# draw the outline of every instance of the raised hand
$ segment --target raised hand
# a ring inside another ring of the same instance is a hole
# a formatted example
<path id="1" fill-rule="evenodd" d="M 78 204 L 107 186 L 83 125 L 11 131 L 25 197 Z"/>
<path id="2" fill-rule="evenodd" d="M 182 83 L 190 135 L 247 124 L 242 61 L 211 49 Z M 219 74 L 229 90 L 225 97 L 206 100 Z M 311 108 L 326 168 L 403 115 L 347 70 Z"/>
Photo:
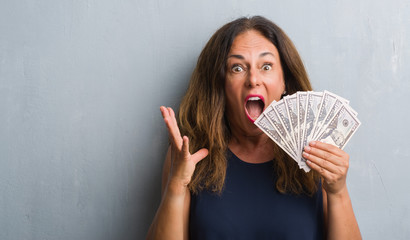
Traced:
<path id="1" fill-rule="evenodd" d="M 187 136 L 181 136 L 179 128 L 176 121 L 175 114 L 171 107 L 167 107 L 161 106 L 160 109 L 165 123 L 168 129 L 171 147 L 171 167 L 168 180 L 168 183 L 174 183 L 186 187 L 190 182 L 195 169 L 196 164 L 203 159 L 208 155 L 208 150 L 204 148 L 197 151 L 196 153 L 192 154 L 189 151 L 189 140 Z"/>
<path id="2" fill-rule="evenodd" d="M 324 181 L 323 186 L 328 194 L 335 194 L 339 193 L 346 188 L 346 177 L 348 169 L 349 163 L 349 155 L 345 152 L 337 147 L 330 144 L 325 143 L 317 141 L 309 142 L 309 145 L 304 148 L 303 156 L 307 161 L 308 166 L 312 169 L 316 171 L 323 177 Z"/>

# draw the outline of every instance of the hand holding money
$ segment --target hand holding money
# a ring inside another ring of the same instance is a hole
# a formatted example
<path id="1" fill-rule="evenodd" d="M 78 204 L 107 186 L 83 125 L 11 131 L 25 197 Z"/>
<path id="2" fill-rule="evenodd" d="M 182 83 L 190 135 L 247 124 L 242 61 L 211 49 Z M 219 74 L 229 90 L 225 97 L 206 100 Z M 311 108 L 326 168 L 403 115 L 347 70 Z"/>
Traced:
<path id="1" fill-rule="evenodd" d="M 284 97 L 282 100 L 272 102 L 258 118 L 254 123 L 263 131 L 292 158 L 298 163 L 299 167 L 307 172 L 310 171 L 310 167 L 306 164 L 306 159 L 302 154 L 303 149 L 312 141 L 320 141 L 334 146 L 339 149 L 343 149 L 361 124 L 357 117 L 357 112 L 350 107 L 347 100 L 328 91 L 322 92 L 298 92 L 292 95 Z M 330 153 L 335 154 L 332 150 Z"/>
<path id="2" fill-rule="evenodd" d="M 333 145 L 316 141 L 311 141 L 304 149 L 303 153 L 303 157 L 307 160 L 306 162 L 310 168 L 318 172 L 324 179 L 323 186 L 328 194 L 336 194 L 342 191 L 346 186 L 346 177 L 348 169 L 349 163 L 349 155 L 345 152 L 337 147 Z"/>

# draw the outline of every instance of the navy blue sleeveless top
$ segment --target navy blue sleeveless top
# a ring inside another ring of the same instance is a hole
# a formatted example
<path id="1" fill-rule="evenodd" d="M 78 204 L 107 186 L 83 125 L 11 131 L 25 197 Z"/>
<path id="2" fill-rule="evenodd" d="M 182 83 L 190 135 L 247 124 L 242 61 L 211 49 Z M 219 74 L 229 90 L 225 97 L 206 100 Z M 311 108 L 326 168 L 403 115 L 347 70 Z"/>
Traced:
<path id="1" fill-rule="evenodd" d="M 190 240 L 236 239 L 235 240 L 269 239 L 304 240 L 323 239 L 323 202 L 321 189 L 311 197 L 304 195 L 282 194 L 277 191 L 275 185 L 275 176 L 273 168 L 273 161 L 259 164 L 253 164 L 242 161 L 229 150 L 227 156 L 228 164 L 224 189 L 221 195 L 205 191 L 201 192 L 197 195 L 191 194 L 189 221 L 189 230 Z"/>

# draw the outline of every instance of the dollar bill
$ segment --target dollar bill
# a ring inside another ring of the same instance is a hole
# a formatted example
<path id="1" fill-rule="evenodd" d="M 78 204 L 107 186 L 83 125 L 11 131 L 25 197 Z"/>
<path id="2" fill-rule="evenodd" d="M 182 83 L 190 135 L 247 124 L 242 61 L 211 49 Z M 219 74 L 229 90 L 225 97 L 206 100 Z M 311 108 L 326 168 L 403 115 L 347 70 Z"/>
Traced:
<path id="1" fill-rule="evenodd" d="M 323 93 L 321 92 L 308 92 L 308 94 L 306 100 L 306 105 L 305 124 L 304 133 L 302 139 L 302 147 L 306 146 L 309 141 L 312 140 L 313 136 L 313 132 L 315 121 L 317 117 L 322 100 Z"/>
<path id="2" fill-rule="evenodd" d="M 349 110 L 350 111 L 355 115 L 357 116 L 359 114 L 349 105 L 350 101 L 342 97 L 330 92 L 326 90 L 323 92 L 328 92 L 326 93 L 334 95 L 337 98 L 342 102 L 346 104 L 345 105 Z"/>
<path id="3" fill-rule="evenodd" d="M 315 133 L 316 135 L 314 138 L 315 140 L 319 138 L 318 137 L 325 129 L 325 128 L 339 110 L 345 103 L 341 100 L 338 98 L 337 97 L 334 103 L 329 110 L 327 114 L 327 115 L 323 121 L 321 126 L 319 126 L 318 130 L 319 131 Z"/>
<path id="4" fill-rule="evenodd" d="M 297 105 L 297 100 L 296 95 L 292 95 L 290 96 L 286 96 L 283 98 L 290 122 L 291 130 L 291 135 L 293 135 L 294 142 L 296 147 L 299 146 L 299 136 L 298 138 L 299 133 Z"/>
<path id="5" fill-rule="evenodd" d="M 307 173 L 310 169 L 302 155 L 303 148 L 312 140 L 321 140 L 339 147 L 343 149 L 346 144 L 361 124 L 357 117 L 357 113 L 349 104 L 348 100 L 328 91 L 320 92 L 310 92 L 301 92 L 288 96 L 277 102 L 275 101 L 269 105 L 254 123 L 264 132 L 281 148 L 298 163 L 299 167 Z"/>
<path id="6" fill-rule="evenodd" d="M 279 116 L 275 110 L 275 105 L 276 105 L 280 102 L 276 102 L 276 104 L 272 104 L 266 109 L 265 110 L 264 114 L 266 115 L 269 121 L 271 121 L 271 123 L 277 130 L 280 136 L 285 140 L 291 148 L 292 151 L 295 155 L 294 149 L 295 149 L 291 140 L 291 136 L 290 135 L 287 131 L 285 126 L 282 123 Z"/>
<path id="7" fill-rule="evenodd" d="M 282 99 L 282 101 L 277 102 L 277 104 L 273 105 L 272 109 L 273 108 L 280 120 L 286 132 L 286 137 L 290 139 L 292 147 L 295 149 L 296 147 L 294 136 L 291 125 L 291 121 L 290 121 L 288 113 L 286 109 L 285 103 Z"/>
<path id="8" fill-rule="evenodd" d="M 295 155 L 288 144 L 279 134 L 277 130 L 271 123 L 268 119 L 266 115 L 262 114 L 253 122 L 266 134 L 281 148 L 290 156 L 296 161 L 297 160 Z"/>
<path id="9" fill-rule="evenodd" d="M 347 105 L 343 104 L 337 112 L 329 122 L 322 133 L 318 136 L 318 140 L 323 142 L 328 143 L 343 149 L 361 124 L 361 123 L 357 118 L 354 113 L 351 112 L 347 106 Z"/>
<path id="10" fill-rule="evenodd" d="M 330 92 L 326 91 L 324 91 L 319 111 L 317 115 L 317 119 L 315 121 L 315 127 L 313 131 L 313 138 L 315 139 L 316 136 L 320 128 L 323 124 L 323 122 L 327 116 L 331 108 L 334 104 L 337 98 L 338 97 L 334 94 Z"/>
<path id="11" fill-rule="evenodd" d="M 306 103 L 307 92 L 298 92 L 296 93 L 297 101 L 298 120 L 299 132 L 298 136 L 299 138 L 299 144 L 297 147 L 297 155 L 298 159 L 301 159 L 302 147 L 302 138 L 305 124 L 304 123 L 305 119 L 305 115 Z"/>

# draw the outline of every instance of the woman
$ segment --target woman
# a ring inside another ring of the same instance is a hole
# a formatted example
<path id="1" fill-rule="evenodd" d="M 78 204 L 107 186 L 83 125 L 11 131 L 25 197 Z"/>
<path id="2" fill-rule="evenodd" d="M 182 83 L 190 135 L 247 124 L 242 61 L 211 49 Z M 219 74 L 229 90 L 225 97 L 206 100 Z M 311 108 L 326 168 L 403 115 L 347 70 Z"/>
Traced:
<path id="1" fill-rule="evenodd" d="M 354 215 L 346 185 L 349 155 L 337 147 L 319 142 L 310 142 L 303 153 L 308 165 L 313 171 L 306 173 L 281 149 L 252 123 L 273 100 L 277 101 L 285 94 L 311 90 L 311 86 L 302 62 L 292 42 L 280 28 L 265 18 L 257 16 L 250 18 L 240 18 L 223 26 L 211 38 L 200 55 L 186 94 L 181 103 L 177 122 L 172 108 L 161 107 L 161 111 L 170 136 L 170 143 L 163 170 L 162 200 L 146 239 L 352 239 L 361 239 L 360 232 Z"/>

